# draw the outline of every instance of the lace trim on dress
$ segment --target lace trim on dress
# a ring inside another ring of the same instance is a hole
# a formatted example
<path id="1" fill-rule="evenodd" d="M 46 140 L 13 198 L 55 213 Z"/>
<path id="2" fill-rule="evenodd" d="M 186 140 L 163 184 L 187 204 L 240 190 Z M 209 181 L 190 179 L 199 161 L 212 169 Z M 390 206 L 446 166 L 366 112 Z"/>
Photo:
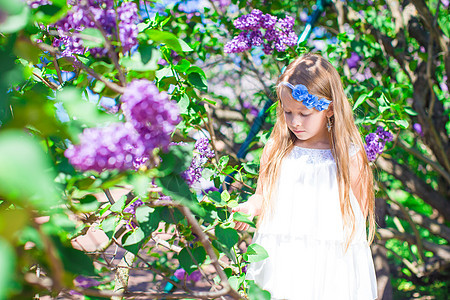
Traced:
<path id="1" fill-rule="evenodd" d="M 295 146 L 288 157 L 295 159 L 300 159 L 304 160 L 308 164 L 312 164 L 317 163 L 321 164 L 326 163 L 335 163 L 335 161 L 331 151 L 331 149 L 324 149 L 304 148 L 299 146 Z M 356 145 L 352 143 L 349 148 L 349 156 L 352 157 L 356 155 L 360 149 Z"/>

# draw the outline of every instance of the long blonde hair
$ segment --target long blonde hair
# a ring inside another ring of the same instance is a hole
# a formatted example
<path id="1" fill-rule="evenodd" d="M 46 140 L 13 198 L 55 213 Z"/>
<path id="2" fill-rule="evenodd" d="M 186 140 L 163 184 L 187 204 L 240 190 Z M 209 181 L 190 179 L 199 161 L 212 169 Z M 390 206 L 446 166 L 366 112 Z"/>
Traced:
<path id="1" fill-rule="evenodd" d="M 273 207 L 273 200 L 282 160 L 293 149 L 296 136 L 288 129 L 280 99 L 281 88 L 279 83 L 283 81 L 288 82 L 294 85 L 301 84 L 305 85 L 310 93 L 319 97 L 332 101 L 333 117 L 332 115 L 333 124 L 331 132 L 331 150 L 337 166 L 337 179 L 339 190 L 340 207 L 345 227 L 351 230 L 345 241 L 345 250 L 350 244 L 355 232 L 355 217 L 350 200 L 350 161 L 349 150 L 352 144 L 364 152 L 364 147 L 358 130 L 354 122 L 352 109 L 343 89 L 340 77 L 335 68 L 325 59 L 321 56 L 316 54 L 307 54 L 291 62 L 277 81 L 277 94 L 278 98 L 277 119 L 269 140 L 273 146 L 268 145 L 266 154 L 267 160 L 261 168 L 258 185 L 262 187 L 263 205 L 260 221 L 269 215 Z M 359 155 L 362 159 L 360 167 L 360 174 L 362 190 L 362 195 L 367 202 L 367 219 L 369 227 L 368 240 L 372 243 L 376 228 L 374 211 L 373 175 L 366 155 Z"/>

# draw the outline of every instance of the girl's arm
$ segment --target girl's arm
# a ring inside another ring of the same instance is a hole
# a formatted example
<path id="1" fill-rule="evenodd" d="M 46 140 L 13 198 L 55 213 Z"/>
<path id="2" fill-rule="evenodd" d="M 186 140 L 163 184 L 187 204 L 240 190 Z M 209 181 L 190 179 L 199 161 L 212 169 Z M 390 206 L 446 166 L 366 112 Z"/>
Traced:
<path id="1" fill-rule="evenodd" d="M 240 204 L 236 207 L 232 209 L 232 212 L 239 212 L 250 215 L 249 219 L 252 220 L 255 216 L 259 216 L 261 214 L 263 205 L 262 182 L 258 180 L 256 189 L 255 194 L 250 197 L 246 202 Z M 261 156 L 260 163 L 260 171 L 268 163 L 269 159 L 269 150 L 272 145 L 271 139 L 269 140 L 264 147 L 263 152 Z M 241 222 L 237 222 L 234 229 L 241 230 L 246 230 L 250 227 L 248 224 Z"/>
<path id="2" fill-rule="evenodd" d="M 367 194 L 364 190 L 363 183 L 361 175 L 363 175 L 361 171 L 363 166 L 363 155 L 365 155 L 365 152 L 360 150 L 351 158 L 350 165 L 350 174 L 351 188 L 359 204 L 364 217 L 367 218 L 368 212 L 368 204 L 366 194 Z"/>

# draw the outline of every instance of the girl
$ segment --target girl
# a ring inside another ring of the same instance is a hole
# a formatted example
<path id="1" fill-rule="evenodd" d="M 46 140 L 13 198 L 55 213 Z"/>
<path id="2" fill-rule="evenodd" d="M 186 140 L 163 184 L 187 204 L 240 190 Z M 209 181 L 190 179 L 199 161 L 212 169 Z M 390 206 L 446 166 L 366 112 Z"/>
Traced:
<path id="1" fill-rule="evenodd" d="M 333 66 L 323 57 L 313 54 L 308 54 L 292 62 L 278 80 L 276 89 L 278 98 L 277 120 L 268 142 L 263 151 L 256 193 L 233 210 L 259 217 L 259 226 L 252 242 L 264 247 L 270 256 L 266 260 L 250 265 L 246 279 L 253 280 L 261 287 L 271 292 L 272 299 L 322 299 L 363 300 L 377 298 L 376 279 L 369 243 L 373 240 L 375 229 L 373 183 L 373 178 L 359 133 L 354 123 L 351 107 L 345 95 L 339 75 Z M 248 224 L 237 222 L 235 229 L 247 230 Z M 368 220 L 369 233 L 367 242 L 366 225 Z"/>

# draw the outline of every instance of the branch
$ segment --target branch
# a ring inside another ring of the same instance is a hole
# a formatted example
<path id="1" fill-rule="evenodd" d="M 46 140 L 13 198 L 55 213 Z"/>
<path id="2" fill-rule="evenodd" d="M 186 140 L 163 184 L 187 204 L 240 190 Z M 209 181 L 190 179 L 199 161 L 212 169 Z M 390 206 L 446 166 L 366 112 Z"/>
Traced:
<path id="1" fill-rule="evenodd" d="M 211 260 L 211 264 L 213 265 L 221 280 L 221 284 L 224 288 L 218 292 L 214 292 L 215 297 L 223 296 L 228 294 L 234 299 L 241 299 L 242 297 L 235 290 L 231 288 L 226 275 L 221 267 L 215 252 L 211 244 L 207 235 L 203 231 L 193 215 L 187 207 L 181 206 L 179 208 L 180 210 L 186 218 L 192 229 L 192 232 L 198 236 L 200 241 L 204 247 L 207 253 Z"/>
<path id="2" fill-rule="evenodd" d="M 417 195 L 427 203 L 438 210 L 443 216 L 448 222 L 450 219 L 450 206 L 447 199 L 439 193 L 437 192 L 415 174 L 406 166 L 398 163 L 391 159 L 386 159 L 382 157 L 379 157 L 376 163 L 379 167 L 390 174 L 394 175 L 398 179 L 413 193 Z"/>
<path id="3" fill-rule="evenodd" d="M 440 47 L 443 52 L 448 52 L 448 48 L 447 44 L 448 42 L 442 32 L 440 28 L 438 23 L 434 24 L 434 18 L 426 4 L 424 0 L 412 0 L 412 2 L 417 9 L 424 22 L 425 25 L 429 30 L 434 39 L 437 41 Z"/>
<path id="4" fill-rule="evenodd" d="M 416 149 L 409 145 L 407 145 L 405 141 L 401 139 L 398 139 L 399 143 L 398 144 L 401 148 L 411 154 L 420 159 L 424 162 L 428 164 L 441 175 L 446 179 L 449 184 L 450 184 L 450 174 L 444 170 L 442 166 L 439 163 L 432 160 L 421 153 Z"/>
<path id="5" fill-rule="evenodd" d="M 392 216 L 396 216 L 400 218 L 405 218 L 405 214 L 404 209 L 414 223 L 423 227 L 429 230 L 433 234 L 441 237 L 450 242 L 450 228 L 444 224 L 437 223 L 437 221 L 425 216 L 405 207 L 402 210 L 399 205 L 395 203 L 391 203 L 388 209 L 388 213 Z"/>
<path id="6" fill-rule="evenodd" d="M 379 233 L 381 240 L 398 239 L 413 244 L 415 243 L 415 236 L 407 233 L 402 233 L 396 230 L 384 228 L 380 228 L 376 231 Z M 450 246 L 444 245 L 440 245 L 424 240 L 423 241 L 424 248 L 432 252 L 447 263 L 450 263 Z"/>

